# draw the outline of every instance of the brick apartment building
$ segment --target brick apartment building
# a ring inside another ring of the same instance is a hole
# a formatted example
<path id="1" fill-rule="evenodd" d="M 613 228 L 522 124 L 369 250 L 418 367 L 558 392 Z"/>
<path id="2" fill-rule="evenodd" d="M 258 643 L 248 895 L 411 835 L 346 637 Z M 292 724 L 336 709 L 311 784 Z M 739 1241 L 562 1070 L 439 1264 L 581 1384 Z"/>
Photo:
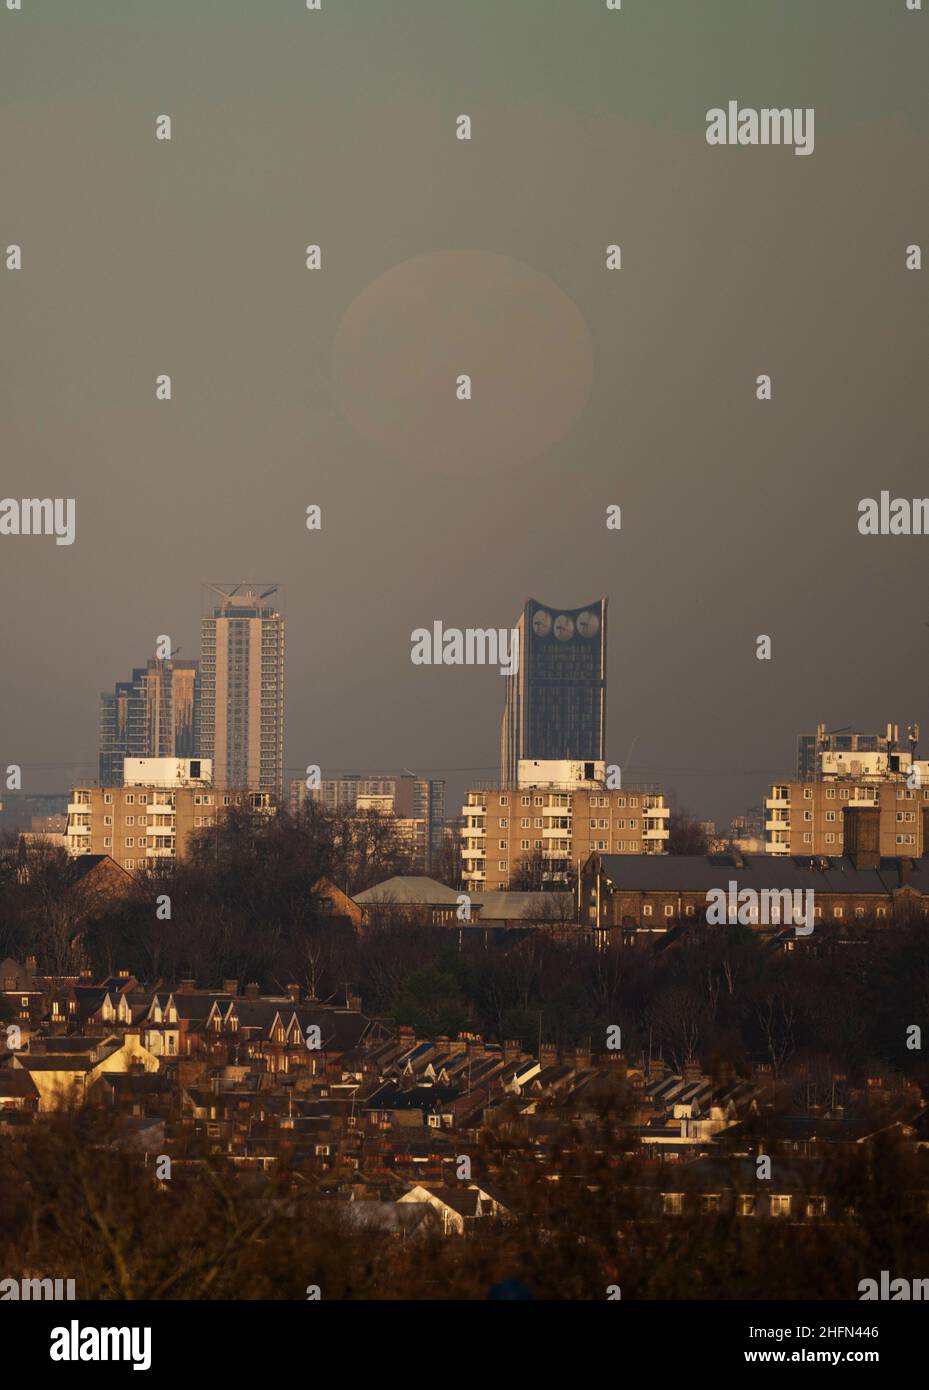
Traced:
<path id="1" fill-rule="evenodd" d="M 244 806 L 261 815 L 273 812 L 272 793 L 245 789 L 218 790 L 211 785 L 208 760 L 141 759 L 125 761 L 125 785 L 76 787 L 71 791 L 68 809 L 67 848 L 70 855 L 107 855 L 126 871 L 133 872 L 154 866 L 160 858 L 184 859 L 192 837 L 214 825 L 224 811 Z M 174 779 L 157 774 L 174 770 Z"/>
<path id="2" fill-rule="evenodd" d="M 519 784 L 483 784 L 468 791 L 462 811 L 464 823 L 461 833 L 464 884 L 469 892 L 506 890 L 522 866 L 534 860 L 541 862 L 545 886 L 563 883 L 592 852 L 637 855 L 659 855 L 665 852 L 670 811 L 657 787 L 631 786 L 618 791 L 607 788 L 604 763 L 536 763 L 534 776 L 524 762 Z M 573 781 L 567 774 L 576 769 Z"/>

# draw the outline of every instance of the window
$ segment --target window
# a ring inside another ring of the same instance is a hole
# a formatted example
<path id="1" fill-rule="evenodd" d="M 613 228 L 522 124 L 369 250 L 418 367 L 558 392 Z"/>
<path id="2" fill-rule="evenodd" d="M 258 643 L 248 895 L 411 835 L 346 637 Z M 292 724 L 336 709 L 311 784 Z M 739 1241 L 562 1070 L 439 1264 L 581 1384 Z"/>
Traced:
<path id="1" fill-rule="evenodd" d="M 525 807 L 530 806 L 531 802 L 531 798 L 527 795 L 523 795 L 520 804 Z"/>
<path id="2" fill-rule="evenodd" d="M 498 871 L 505 873 L 508 871 L 508 861 L 504 860 L 498 862 Z"/>
<path id="3" fill-rule="evenodd" d="M 811 822 L 813 818 L 813 815 L 811 811 L 804 811 L 803 816 L 805 822 Z"/>
<path id="4" fill-rule="evenodd" d="M 834 810 L 826 811 L 825 818 L 827 822 L 835 822 L 837 818 L 837 814 Z"/>
<path id="5" fill-rule="evenodd" d="M 841 905 L 834 906 L 834 913 L 833 911 L 834 918 L 842 918 L 844 915 L 844 909 Z"/>
<path id="6" fill-rule="evenodd" d="M 756 1196 L 753 1194 L 739 1194 L 737 1209 L 739 1216 L 746 1217 L 755 1215 L 756 1206 Z"/>
<path id="7" fill-rule="evenodd" d="M 534 798 L 533 804 L 537 807 L 541 807 L 544 804 L 543 799 L 540 795 Z"/>
<path id="8" fill-rule="evenodd" d="M 834 800 L 836 795 L 834 788 L 827 789 L 825 794 L 827 799 Z"/>
<path id="9" fill-rule="evenodd" d="M 110 815 L 108 815 L 103 817 L 103 824 L 106 826 L 112 826 L 113 822 L 113 817 Z"/>
<path id="10" fill-rule="evenodd" d="M 527 839 L 521 841 L 521 850 L 529 850 L 530 846 L 530 841 Z"/>
<path id="11" fill-rule="evenodd" d="M 665 918 L 671 918 L 674 913 L 674 909 L 672 905 L 666 904 L 664 907 L 664 914 Z"/>
<path id="12" fill-rule="evenodd" d="M 143 793 L 139 795 L 139 804 L 148 804 L 148 795 Z"/>
<path id="13" fill-rule="evenodd" d="M 626 798 L 623 796 L 617 796 L 615 800 L 615 805 L 618 807 L 625 807 L 626 803 Z"/>
<path id="14" fill-rule="evenodd" d="M 542 849 L 543 845 L 543 841 L 540 839 L 536 839 L 534 842 L 534 849 Z"/>
<path id="15" fill-rule="evenodd" d="M 534 822 L 535 828 L 539 829 L 543 828 L 543 818 L 537 817 Z"/>
<path id="16" fill-rule="evenodd" d="M 651 904 L 644 904 L 642 910 L 642 916 L 651 917 L 653 909 Z"/>
<path id="17" fill-rule="evenodd" d="M 134 837 L 129 837 L 125 839 L 125 847 L 129 848 L 134 846 Z"/>
<path id="18" fill-rule="evenodd" d="M 522 817 L 520 822 L 521 828 L 525 829 L 530 827 L 530 818 L 526 817 Z"/>
<path id="19" fill-rule="evenodd" d="M 128 805 L 134 804 L 135 800 L 134 794 L 127 794 L 125 797 L 125 804 Z"/>
<path id="20" fill-rule="evenodd" d="M 665 1215 L 680 1215 L 683 1210 L 683 1193 L 663 1193 L 663 1210 Z"/>
<path id="21" fill-rule="evenodd" d="M 125 823 L 128 827 L 134 825 L 135 821 L 134 816 L 127 816 L 125 819 Z"/>
<path id="22" fill-rule="evenodd" d="M 508 806 L 508 796 L 504 795 L 500 795 L 499 802 L 500 806 Z"/>
<path id="23" fill-rule="evenodd" d="M 791 1199 L 790 1195 L 782 1194 L 772 1194 L 770 1198 L 770 1207 L 771 1215 L 775 1216 L 790 1215 Z"/>
<path id="24" fill-rule="evenodd" d="M 806 1215 L 810 1218 L 815 1218 L 825 1216 L 826 1212 L 826 1198 L 822 1196 L 811 1196 L 807 1198 L 806 1209 Z"/>
<path id="25" fill-rule="evenodd" d="M 716 1213 L 719 1209 L 719 1194 L 711 1193 L 703 1193 L 700 1199 L 700 1207 L 701 1213 L 705 1214 Z"/>
<path id="26" fill-rule="evenodd" d="M 505 838 L 498 841 L 498 848 L 501 850 L 506 850 L 508 847 L 508 842 Z"/>
<path id="27" fill-rule="evenodd" d="M 835 842 L 835 833 L 827 833 L 825 837 L 826 843 L 831 844 Z"/>
<path id="28" fill-rule="evenodd" d="M 112 848 L 112 837 L 104 837 L 103 843 L 105 848 Z"/>
<path id="29" fill-rule="evenodd" d="M 132 859 L 128 859 L 124 861 L 124 867 L 128 870 L 134 869 L 135 865 L 135 861 Z"/>
<path id="30" fill-rule="evenodd" d="M 807 800 L 812 800 L 813 796 L 813 792 L 812 788 L 803 788 L 803 798 Z"/>
<path id="31" fill-rule="evenodd" d="M 807 844 L 812 844 L 812 835 L 809 831 L 803 834 L 803 842 Z"/>
<path id="32" fill-rule="evenodd" d="M 849 800 L 849 793 L 847 789 L 840 789 L 839 794 L 839 799 L 844 800 Z"/>
<path id="33" fill-rule="evenodd" d="M 111 793 L 105 793 L 103 799 L 105 804 L 112 804 L 113 798 Z"/>
<path id="34" fill-rule="evenodd" d="M 505 817 L 500 819 L 499 824 L 500 828 L 504 829 L 508 828 L 508 818 Z"/>

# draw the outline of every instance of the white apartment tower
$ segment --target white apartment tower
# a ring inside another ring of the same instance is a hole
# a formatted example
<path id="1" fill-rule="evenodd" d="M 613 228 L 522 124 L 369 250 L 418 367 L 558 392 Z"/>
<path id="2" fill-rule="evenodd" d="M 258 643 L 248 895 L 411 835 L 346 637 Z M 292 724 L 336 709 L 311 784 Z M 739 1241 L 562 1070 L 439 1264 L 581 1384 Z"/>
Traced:
<path id="1" fill-rule="evenodd" d="M 198 722 L 198 750 L 202 757 L 212 761 L 214 786 L 220 789 L 235 787 L 269 791 L 280 799 L 283 789 L 284 701 L 284 619 L 268 601 L 277 586 L 239 584 L 207 586 L 218 599 L 201 622 L 202 646 Z"/>

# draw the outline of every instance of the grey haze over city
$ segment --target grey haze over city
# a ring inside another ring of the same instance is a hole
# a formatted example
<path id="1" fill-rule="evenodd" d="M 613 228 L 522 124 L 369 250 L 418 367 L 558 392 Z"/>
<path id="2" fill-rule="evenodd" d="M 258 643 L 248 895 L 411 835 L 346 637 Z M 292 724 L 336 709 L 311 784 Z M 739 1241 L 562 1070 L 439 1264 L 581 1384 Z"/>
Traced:
<path id="1" fill-rule="evenodd" d="M 335 6 L 313 33 L 300 13 L 230 1 L 186 17 L 187 45 L 163 19 L 187 7 L 127 0 L 124 19 L 88 0 L 24 11 L 16 49 L 0 43 L 2 238 L 23 246 L 22 272 L 0 272 L 0 452 L 3 496 L 75 498 L 75 544 L 38 536 L 0 536 L 4 626 L 0 761 L 23 766 L 23 792 L 57 792 L 96 774 L 99 695 L 152 655 L 158 634 L 196 658 L 204 581 L 269 579 L 287 624 L 285 773 L 406 768 L 449 782 L 448 811 L 469 781 L 498 774 L 504 681 L 494 668 L 412 665 L 409 636 L 416 627 L 511 627 L 529 596 L 564 609 L 609 595 L 607 754 L 629 778 L 655 782 L 695 815 L 722 820 L 762 801 L 770 780 L 794 770 L 796 736 L 824 723 L 871 731 L 919 720 L 929 750 L 929 637 L 924 536 L 861 536 L 859 500 L 926 493 L 926 274 L 906 274 L 904 248 L 926 237 L 929 192 L 899 169 L 927 167 L 926 91 L 912 77 L 924 57 L 906 25 L 887 25 L 871 5 L 842 0 L 848 47 L 837 55 L 818 11 L 786 29 L 773 11 L 687 2 L 629 12 L 610 44 L 593 42 L 593 17 L 564 26 L 556 2 Z M 817 103 L 815 155 L 713 150 L 704 141 L 705 112 L 733 97 L 807 107 Z M 637 70 L 637 35 L 667 31 L 667 89 Z M 720 42 L 692 65 L 693 37 L 716 24 Z M 924 108 L 902 114 L 895 90 L 903 77 Z M 170 144 L 152 135 L 160 112 L 175 122 Z M 470 143 L 454 138 L 460 111 L 474 122 Z M 606 247 L 622 245 L 622 271 L 606 271 Z M 755 399 L 758 374 L 772 375 L 771 402 Z M 472 401 L 455 398 L 458 374 L 472 376 Z M 158 374 L 172 376 L 172 400 L 155 399 Z M 759 634 L 772 637 L 772 660 L 755 659 Z M 306 270 L 307 245 L 321 246 L 321 271 Z M 622 507 L 622 529 L 606 529 L 609 506 Z M 319 531 L 305 527 L 310 504 L 322 508 Z M 803 32 L 803 62 L 783 57 Z"/>

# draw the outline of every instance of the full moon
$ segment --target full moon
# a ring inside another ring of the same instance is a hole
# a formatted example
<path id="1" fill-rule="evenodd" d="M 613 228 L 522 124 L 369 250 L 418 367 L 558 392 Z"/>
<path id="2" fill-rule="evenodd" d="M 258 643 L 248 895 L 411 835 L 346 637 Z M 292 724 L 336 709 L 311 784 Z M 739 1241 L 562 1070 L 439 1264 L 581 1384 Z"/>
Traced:
<path id="1" fill-rule="evenodd" d="M 592 387 L 593 349 L 589 331 L 575 303 L 546 275 L 513 258 L 477 251 L 442 251 L 410 259 L 381 274 L 354 299 L 341 320 L 332 348 L 332 386 L 342 410 L 355 429 L 388 457 L 418 467 L 451 472 L 488 471 L 528 462 L 563 440 L 585 407 Z M 457 382 L 464 374 L 470 378 L 471 400 L 458 399 Z"/>

